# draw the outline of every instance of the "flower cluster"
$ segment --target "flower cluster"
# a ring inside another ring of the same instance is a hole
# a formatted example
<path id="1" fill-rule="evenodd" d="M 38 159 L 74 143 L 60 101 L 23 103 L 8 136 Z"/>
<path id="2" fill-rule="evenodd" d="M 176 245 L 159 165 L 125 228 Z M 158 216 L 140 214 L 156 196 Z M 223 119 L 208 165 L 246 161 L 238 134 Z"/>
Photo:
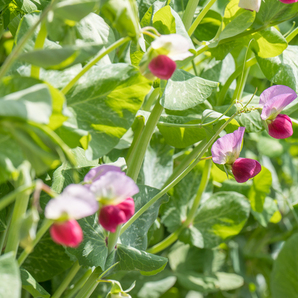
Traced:
<path id="1" fill-rule="evenodd" d="M 275 85 L 265 90 L 260 96 L 260 101 L 259 103 L 262 108 L 261 118 L 267 131 L 268 131 L 269 135 L 277 139 L 282 139 L 290 137 L 293 134 L 292 123 L 290 119 L 287 115 L 281 114 L 279 113 L 298 96 L 297 95 L 294 90 L 286 86 L 280 85 Z"/>
<path id="2" fill-rule="evenodd" d="M 189 40 L 182 36 L 178 34 L 170 34 L 168 35 L 162 35 L 154 40 L 151 45 L 147 52 L 143 57 L 140 63 L 140 70 L 143 75 L 149 79 L 153 80 L 156 76 L 161 79 L 168 80 L 172 75 L 176 69 L 176 65 L 175 61 L 181 61 L 193 55 L 188 51 L 191 47 Z"/>
<path id="3" fill-rule="evenodd" d="M 56 243 L 72 247 L 77 247 L 83 239 L 83 233 L 81 228 L 76 220 L 92 215 L 99 210 L 99 223 L 108 231 L 115 233 L 117 226 L 128 221 L 134 213 L 134 201 L 132 198 L 139 190 L 134 181 L 123 173 L 119 167 L 108 165 L 103 165 L 90 170 L 84 178 L 85 185 L 80 185 L 72 184 L 66 187 L 62 193 L 54 199 L 50 200 L 45 209 L 45 217 L 54 220 L 54 224 L 50 227 L 50 233 L 52 238 Z"/>
<path id="4" fill-rule="evenodd" d="M 244 126 L 235 131 L 220 138 L 213 144 L 211 149 L 212 157 L 213 162 L 225 166 L 227 170 L 233 174 L 237 182 L 242 183 L 255 176 L 261 171 L 261 166 L 259 162 L 255 160 L 246 158 L 239 158 L 240 153 L 245 130 Z"/>

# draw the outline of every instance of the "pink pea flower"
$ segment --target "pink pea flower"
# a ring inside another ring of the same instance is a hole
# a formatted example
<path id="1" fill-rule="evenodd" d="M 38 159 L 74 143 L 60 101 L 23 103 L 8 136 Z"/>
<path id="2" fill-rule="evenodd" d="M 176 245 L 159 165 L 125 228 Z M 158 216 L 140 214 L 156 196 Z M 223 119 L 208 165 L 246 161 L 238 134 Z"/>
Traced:
<path id="1" fill-rule="evenodd" d="M 240 0 L 238 5 L 241 9 L 242 8 L 249 10 L 258 12 L 260 8 L 261 2 L 261 0 Z"/>
<path id="2" fill-rule="evenodd" d="M 176 69 L 176 65 L 175 61 L 181 61 L 193 55 L 189 51 L 191 44 L 189 40 L 183 36 L 178 34 L 170 34 L 168 35 L 162 35 L 154 40 L 151 45 L 147 52 L 142 59 L 140 63 L 140 70 L 144 76 L 149 79 L 154 80 L 156 76 L 161 79 L 168 80 L 172 75 Z"/>
<path id="3" fill-rule="evenodd" d="M 67 186 L 61 194 L 47 203 L 45 210 L 45 217 L 55 221 L 50 230 L 51 237 L 56 243 L 71 247 L 77 247 L 83 238 L 83 233 L 80 226 L 75 219 L 79 219 L 93 214 L 99 209 L 99 205 L 94 196 L 87 188 L 81 185 L 72 184 Z"/>
<path id="4" fill-rule="evenodd" d="M 116 205 L 139 192 L 139 190 L 133 179 L 132 179 L 124 174 L 119 167 L 116 171 L 117 167 L 113 167 L 108 170 L 107 165 L 101 165 L 93 170 L 102 173 L 98 179 L 92 182 L 89 188 L 91 192 L 95 195 L 96 199 L 103 205 Z M 87 177 L 91 171 L 85 176 Z"/>
<path id="5" fill-rule="evenodd" d="M 128 198 L 121 203 L 117 205 L 108 205 L 104 206 L 100 209 L 99 218 L 99 222 L 103 227 L 105 229 L 113 233 L 115 232 L 118 225 L 126 222 L 131 218 L 135 211 L 135 208 L 134 201 L 132 198 Z"/>
<path id="6" fill-rule="evenodd" d="M 260 105 L 263 109 L 262 108 L 261 118 L 270 136 L 271 136 L 277 139 L 282 139 L 290 137 L 293 134 L 292 123 L 290 119 L 287 115 L 281 114 L 279 113 L 298 96 L 297 95 L 294 90 L 286 86 L 280 85 L 275 85 L 264 90 L 260 96 Z"/>
<path id="7" fill-rule="evenodd" d="M 244 127 L 240 127 L 235 131 L 233 133 L 227 134 L 220 138 L 213 144 L 211 149 L 212 157 L 213 162 L 218 164 L 225 165 L 227 169 L 232 172 L 237 182 L 242 183 L 255 176 L 261 171 L 261 166 L 258 161 L 252 159 L 244 158 L 239 158 L 240 153 L 245 129 Z"/>

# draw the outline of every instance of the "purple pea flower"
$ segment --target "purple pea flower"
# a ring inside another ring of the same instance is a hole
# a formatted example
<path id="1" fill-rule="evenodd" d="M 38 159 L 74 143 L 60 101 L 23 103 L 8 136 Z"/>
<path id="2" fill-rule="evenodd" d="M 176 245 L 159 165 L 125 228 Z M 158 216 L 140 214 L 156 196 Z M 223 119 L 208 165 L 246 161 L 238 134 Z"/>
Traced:
<path id="1" fill-rule="evenodd" d="M 291 4 L 297 2 L 298 2 L 298 0 L 278 0 L 281 2 L 287 4 Z"/>
<path id="2" fill-rule="evenodd" d="M 261 118 L 264 122 L 267 132 L 268 130 L 269 135 L 277 139 L 282 139 L 290 137 L 293 133 L 292 124 L 291 119 L 286 115 L 279 113 L 298 96 L 297 95 L 294 90 L 286 86 L 280 85 L 275 85 L 264 90 L 260 96 L 260 101 L 259 103 L 262 108 Z"/>
<path id="3" fill-rule="evenodd" d="M 83 238 L 83 232 L 76 220 L 93 214 L 99 209 L 99 205 L 94 196 L 87 188 L 81 185 L 72 184 L 67 186 L 61 194 L 54 199 L 50 200 L 46 206 L 45 211 L 45 217 L 49 219 L 55 220 L 50 229 L 50 234 L 52 238 L 56 243 L 71 247 L 77 247 Z"/>
<path id="4" fill-rule="evenodd" d="M 244 127 L 239 127 L 237 130 L 220 138 L 213 144 L 211 149 L 212 157 L 213 162 L 218 164 L 225 165 L 227 169 L 232 172 L 237 182 L 242 183 L 255 176 L 261 171 L 261 166 L 259 162 L 255 160 L 246 158 L 239 158 L 240 153 L 245 129 Z"/>

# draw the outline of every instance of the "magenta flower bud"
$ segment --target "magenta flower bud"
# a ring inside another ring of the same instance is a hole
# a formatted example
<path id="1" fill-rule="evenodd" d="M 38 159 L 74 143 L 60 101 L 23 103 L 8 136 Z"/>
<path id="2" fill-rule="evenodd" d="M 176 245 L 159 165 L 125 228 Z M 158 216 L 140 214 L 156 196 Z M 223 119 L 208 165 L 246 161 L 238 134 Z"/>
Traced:
<path id="1" fill-rule="evenodd" d="M 281 2 L 287 4 L 291 4 L 297 2 L 298 2 L 298 0 L 278 0 Z"/>
<path id="2" fill-rule="evenodd" d="M 234 176 L 236 181 L 239 183 L 243 183 L 257 175 L 261 170 L 261 166 L 259 162 L 255 160 L 246 158 L 239 158 L 233 163 L 232 168 L 232 172 Z"/>
<path id="3" fill-rule="evenodd" d="M 265 122 L 265 126 L 270 136 L 279 139 L 283 139 L 288 137 L 293 134 L 292 123 L 289 117 L 280 113 L 287 105 L 297 98 L 297 95 L 294 90 L 286 86 L 280 85 L 276 85 L 271 87 L 264 90 L 260 96 L 260 105 L 262 108 L 261 119 Z"/>
<path id="4" fill-rule="evenodd" d="M 126 222 L 131 218 L 134 213 L 135 210 L 134 201 L 132 198 L 127 198 L 126 200 L 121 203 L 117 205 L 111 205 L 103 206 L 100 211 L 99 216 L 99 223 L 102 225 L 104 229 L 113 233 L 116 231 L 117 226 Z"/>
<path id="5" fill-rule="evenodd" d="M 278 114 L 276 118 L 272 121 L 267 124 L 268 126 L 268 132 L 271 137 L 278 139 L 284 139 L 289 137 L 292 136 L 293 132 L 292 123 L 291 119 L 286 115 L 282 114 Z"/>
<path id="6" fill-rule="evenodd" d="M 245 129 L 244 127 L 239 127 L 237 130 L 220 138 L 213 144 L 211 149 L 212 157 L 213 162 L 219 164 L 224 165 L 228 165 L 228 169 L 231 169 L 236 181 L 240 183 L 246 182 L 248 179 L 252 178 L 258 174 L 261 170 L 261 166 L 259 162 L 251 159 L 243 158 L 239 158 L 240 153 Z"/>
<path id="7" fill-rule="evenodd" d="M 62 222 L 56 222 L 51 226 L 50 230 L 50 234 L 54 242 L 58 244 L 64 245 L 70 247 L 76 247 L 82 242 L 83 238 L 83 233 L 81 228 L 77 221 L 72 219 L 73 220 L 69 220 Z"/>
<path id="8" fill-rule="evenodd" d="M 170 79 L 172 75 L 176 69 L 176 63 L 171 59 L 165 55 L 159 55 L 151 60 L 148 66 L 149 69 L 153 75 L 161 79 L 166 80 Z"/>

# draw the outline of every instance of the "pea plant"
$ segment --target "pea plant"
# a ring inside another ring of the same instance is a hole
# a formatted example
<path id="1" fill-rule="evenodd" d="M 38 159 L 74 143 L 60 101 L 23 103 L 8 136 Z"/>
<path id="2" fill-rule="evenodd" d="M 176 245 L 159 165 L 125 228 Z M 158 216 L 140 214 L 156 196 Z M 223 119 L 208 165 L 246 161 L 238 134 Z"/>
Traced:
<path id="1" fill-rule="evenodd" d="M 16 0 L 1 0 L 0 27 L 1 44 L 0 95 L 0 298 L 89 298 L 117 298 L 122 297 L 145 298 L 240 298 L 297 298 L 298 234 L 298 119 L 298 26 L 298 5 L 297 0 Z"/>

